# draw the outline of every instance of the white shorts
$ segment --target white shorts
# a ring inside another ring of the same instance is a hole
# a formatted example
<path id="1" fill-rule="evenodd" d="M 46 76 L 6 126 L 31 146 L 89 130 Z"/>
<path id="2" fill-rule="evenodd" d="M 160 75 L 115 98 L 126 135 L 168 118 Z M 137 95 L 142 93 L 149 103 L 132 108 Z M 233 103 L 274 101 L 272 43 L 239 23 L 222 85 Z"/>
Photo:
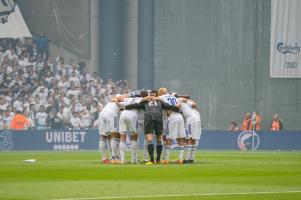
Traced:
<path id="1" fill-rule="evenodd" d="M 201 131 L 200 129 L 200 125 L 199 121 L 195 121 L 195 122 L 186 123 L 186 139 L 193 138 L 191 139 L 196 139 L 196 140 L 200 139 L 200 135 Z"/>
<path id="2" fill-rule="evenodd" d="M 130 110 L 126 110 L 122 111 L 120 116 L 119 123 L 119 132 L 122 134 L 127 133 L 128 130 L 130 134 L 135 133 L 137 133 L 138 122 L 137 119 L 137 113 Z"/>
<path id="3" fill-rule="evenodd" d="M 100 113 L 99 118 L 99 134 L 102 135 L 106 136 L 113 132 L 117 132 L 118 130 L 118 117 L 117 115 L 113 115 L 110 113 Z"/>
<path id="4" fill-rule="evenodd" d="M 168 132 L 167 137 L 168 139 L 185 138 L 186 135 L 185 131 L 184 120 L 181 114 L 176 112 L 174 113 L 173 113 L 169 116 L 167 125 L 168 127 Z"/>

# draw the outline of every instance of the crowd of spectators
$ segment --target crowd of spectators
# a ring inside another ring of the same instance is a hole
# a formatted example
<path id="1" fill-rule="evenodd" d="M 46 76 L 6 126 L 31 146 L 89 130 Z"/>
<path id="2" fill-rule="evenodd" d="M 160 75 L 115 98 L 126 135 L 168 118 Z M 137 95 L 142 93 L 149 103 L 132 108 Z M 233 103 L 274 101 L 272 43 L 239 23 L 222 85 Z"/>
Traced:
<path id="1" fill-rule="evenodd" d="M 92 73 L 87 72 L 71 59 L 66 63 L 63 57 L 52 58 L 48 54 L 48 41 L 45 40 L 45 34 L 41 35 L 35 39 L 28 38 L 12 39 L 0 39 L 0 129 L 10 129 L 12 120 L 18 111 L 27 117 L 30 124 L 28 128 L 32 129 L 59 128 L 89 128 L 95 126 L 99 113 L 112 96 L 118 93 L 126 93 L 130 91 L 127 80 L 121 80 L 114 83 L 111 79 L 104 81 L 96 72 Z"/>
<path id="2" fill-rule="evenodd" d="M 227 129 L 229 131 L 252 131 L 253 129 L 256 131 L 260 131 L 261 129 L 261 116 L 257 113 L 259 112 L 255 112 L 252 117 L 250 113 L 246 113 L 244 117 L 240 128 L 235 121 L 230 122 L 230 123 Z M 279 116 L 279 114 L 274 114 L 269 129 L 271 131 L 281 131 L 283 128 L 283 124 L 282 120 Z"/>

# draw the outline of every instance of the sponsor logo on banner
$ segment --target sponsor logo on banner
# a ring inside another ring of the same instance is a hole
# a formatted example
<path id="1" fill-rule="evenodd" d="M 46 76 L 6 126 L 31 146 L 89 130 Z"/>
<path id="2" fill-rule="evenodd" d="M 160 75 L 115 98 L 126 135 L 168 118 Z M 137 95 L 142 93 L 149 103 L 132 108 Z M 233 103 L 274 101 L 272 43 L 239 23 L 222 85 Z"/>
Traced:
<path id="1" fill-rule="evenodd" d="M 284 44 L 283 42 L 279 42 L 277 45 L 277 49 L 279 53 L 280 52 L 282 54 L 288 54 L 286 53 L 296 54 L 300 53 L 300 47 L 296 41 L 294 44 L 295 45 L 289 44 Z"/>
<path id="2" fill-rule="evenodd" d="M 270 47 L 270 78 L 301 78 L 301 70 L 300 66 L 301 62 L 301 58 L 300 54 L 301 50 L 301 26 L 297 26 L 301 23 L 301 0 L 271 0 L 271 16 Z"/>
<path id="3" fill-rule="evenodd" d="M 0 150 L 3 151 L 9 151 L 13 150 L 13 146 L 12 133 L 9 131 L 3 131 L 1 132 L 0 133 Z"/>
<path id="4" fill-rule="evenodd" d="M 81 144 L 85 142 L 87 135 L 88 134 L 84 131 L 47 131 L 45 135 L 46 142 L 52 144 L 53 146 L 53 150 L 78 150 L 80 145 Z"/>
<path id="5" fill-rule="evenodd" d="M 258 148 L 260 143 L 260 139 L 256 132 L 250 131 L 244 131 L 240 133 L 237 139 L 237 144 L 241 151 L 253 150 L 253 151 L 257 149 Z"/>
<path id="6" fill-rule="evenodd" d="M 283 63 L 283 68 L 288 69 L 294 69 L 298 68 L 298 63 L 296 57 L 296 55 L 300 53 L 300 49 L 301 49 L 297 42 L 293 43 L 289 43 L 285 44 L 283 42 L 279 42 L 277 45 L 277 51 L 285 56 L 285 59 Z M 288 55 L 292 54 L 291 55 L 291 56 Z"/>

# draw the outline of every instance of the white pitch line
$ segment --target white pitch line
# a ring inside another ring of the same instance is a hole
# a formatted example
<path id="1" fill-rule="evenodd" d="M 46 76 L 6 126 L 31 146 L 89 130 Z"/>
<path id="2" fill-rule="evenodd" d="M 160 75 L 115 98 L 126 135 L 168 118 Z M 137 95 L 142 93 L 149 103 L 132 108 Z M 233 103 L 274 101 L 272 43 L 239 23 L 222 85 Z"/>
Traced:
<path id="1" fill-rule="evenodd" d="M 205 193 L 187 194 L 161 195 L 148 195 L 128 196 L 117 196 L 105 197 L 101 197 L 81 198 L 73 198 L 55 199 L 51 199 L 54 200 L 97 200 L 116 199 L 124 199 L 143 198 L 151 198 L 170 197 L 178 197 L 197 196 L 221 196 L 240 195 L 251 195 L 270 194 L 282 194 L 297 193 L 301 193 L 301 189 L 300 191 L 278 191 L 258 192 L 250 192 L 230 193 Z"/>

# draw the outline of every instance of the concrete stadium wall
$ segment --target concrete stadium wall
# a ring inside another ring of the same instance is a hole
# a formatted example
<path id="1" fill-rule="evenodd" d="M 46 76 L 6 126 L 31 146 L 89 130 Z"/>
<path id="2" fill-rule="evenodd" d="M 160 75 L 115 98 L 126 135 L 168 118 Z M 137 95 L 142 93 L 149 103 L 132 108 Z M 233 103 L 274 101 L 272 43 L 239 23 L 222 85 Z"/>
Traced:
<path id="1" fill-rule="evenodd" d="M 41 1 L 31 0 L 25 0 L 23 1 L 18 1 L 19 6 L 28 26 L 34 34 L 38 34 L 42 31 L 44 31 L 49 39 L 51 41 L 84 57 L 89 58 L 90 56 L 90 1 L 72 0 L 65 0 L 61 1 L 57 0 L 45 0 Z M 64 32 L 60 32 L 59 29 L 64 29 Z M 59 26 L 57 21 L 60 21 Z"/>
<path id="2" fill-rule="evenodd" d="M 279 113 L 283 121 L 285 130 L 301 130 L 301 79 L 270 79 L 269 74 L 270 23 L 270 10 L 271 4 L 270 0 L 209 0 L 155 0 L 155 37 L 154 41 L 155 47 L 155 87 L 164 86 L 181 94 L 188 94 L 199 103 L 202 119 L 202 124 L 205 129 L 226 129 L 230 121 L 242 122 L 243 117 L 246 112 L 258 111 L 263 117 L 263 129 L 268 129 L 273 113 Z"/>

